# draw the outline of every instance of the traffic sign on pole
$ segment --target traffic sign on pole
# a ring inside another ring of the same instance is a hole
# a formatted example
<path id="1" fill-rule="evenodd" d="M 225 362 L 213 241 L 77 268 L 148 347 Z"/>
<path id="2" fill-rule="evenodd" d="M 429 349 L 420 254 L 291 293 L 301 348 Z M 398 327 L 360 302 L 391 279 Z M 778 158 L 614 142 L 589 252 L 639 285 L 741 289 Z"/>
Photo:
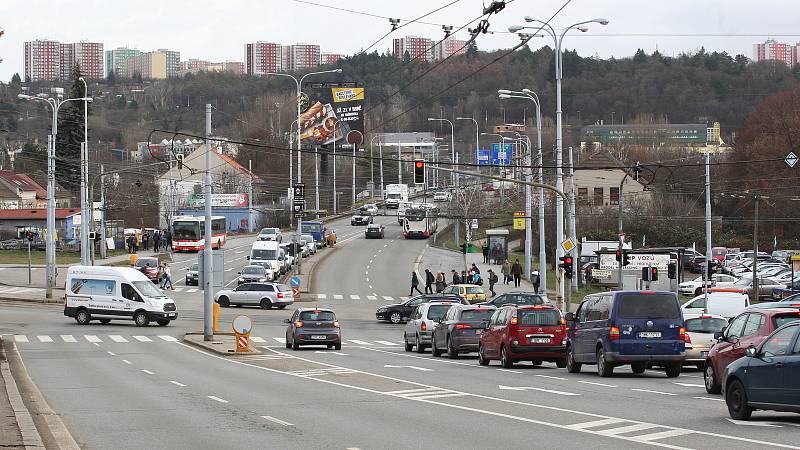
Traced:
<path id="1" fill-rule="evenodd" d="M 526 215 L 525 211 L 517 211 L 513 213 L 513 229 L 518 230 L 523 230 L 527 227 L 525 225 L 526 219 Z"/>
<path id="2" fill-rule="evenodd" d="M 785 158 L 785 160 L 784 160 L 789 167 L 793 168 L 797 163 L 799 159 L 797 155 L 793 152 L 790 152 Z"/>
<path id="3" fill-rule="evenodd" d="M 295 276 L 293 276 L 290 281 L 290 285 L 293 287 L 300 287 L 301 283 L 301 279 L 299 277 Z"/>
<path id="4" fill-rule="evenodd" d="M 571 240 L 573 239 L 569 238 L 564 240 L 561 244 L 561 248 L 564 250 L 565 254 L 566 254 L 570 253 L 573 248 L 575 248 L 575 243 Z"/>
<path id="5" fill-rule="evenodd" d="M 471 222 L 471 229 L 478 229 L 478 220 L 477 218 L 473 218 Z"/>
<path id="6" fill-rule="evenodd" d="M 235 317 L 232 323 L 233 330 L 235 334 L 236 346 L 236 352 L 249 352 L 249 338 L 252 327 L 252 319 L 245 315 L 240 315 Z"/>

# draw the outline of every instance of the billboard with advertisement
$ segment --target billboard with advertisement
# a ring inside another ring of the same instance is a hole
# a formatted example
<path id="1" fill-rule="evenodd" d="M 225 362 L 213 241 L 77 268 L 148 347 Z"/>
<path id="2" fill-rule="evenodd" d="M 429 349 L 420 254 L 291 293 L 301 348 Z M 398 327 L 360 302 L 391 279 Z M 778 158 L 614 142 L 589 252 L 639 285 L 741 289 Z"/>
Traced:
<path id="1" fill-rule="evenodd" d="M 304 93 L 300 100 L 301 107 L 300 124 L 301 142 L 308 145 L 326 145 L 335 143 L 362 145 L 364 140 L 364 122 L 363 118 L 364 88 L 353 82 L 329 82 L 324 83 L 307 83 L 309 94 Z"/>
<path id="2" fill-rule="evenodd" d="M 249 207 L 249 197 L 247 193 L 238 193 L 236 194 L 212 194 L 212 207 Z M 204 194 L 191 194 L 189 197 L 189 207 L 198 207 L 205 206 L 205 199 Z"/>

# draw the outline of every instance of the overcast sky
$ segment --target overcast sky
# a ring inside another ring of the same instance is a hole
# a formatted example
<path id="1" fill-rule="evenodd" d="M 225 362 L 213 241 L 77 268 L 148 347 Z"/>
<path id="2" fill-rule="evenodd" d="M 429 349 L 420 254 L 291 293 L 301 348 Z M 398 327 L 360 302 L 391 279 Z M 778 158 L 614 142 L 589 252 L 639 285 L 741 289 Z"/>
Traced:
<path id="1" fill-rule="evenodd" d="M 243 60 L 245 43 L 261 40 L 286 44 L 300 42 L 320 44 L 323 52 L 352 54 L 368 46 L 390 29 L 386 16 L 410 20 L 454 0 L 311 0 L 317 3 L 383 16 L 371 17 L 289 0 L 139 0 L 135 2 L 112 0 L 0 0 L 0 26 L 6 30 L 0 40 L 0 79 L 7 82 L 15 72 L 23 73 L 23 42 L 43 37 L 69 43 L 84 40 L 103 42 L 105 50 L 123 46 L 135 47 L 143 51 L 167 48 L 181 51 L 181 59 L 198 58 L 214 61 Z M 768 5 L 750 0 L 671 0 L 667 1 L 623 0 L 572 0 L 553 20 L 553 25 L 566 25 L 602 16 L 611 20 L 608 26 L 593 25 L 589 33 L 565 37 L 564 47 L 577 49 L 581 55 L 629 57 L 640 47 L 650 53 L 656 49 L 668 55 L 704 48 L 752 56 L 752 44 L 772 36 L 779 40 L 793 43 L 799 40 L 800 0 L 772 0 Z M 544 19 L 554 14 L 567 0 L 514 0 L 491 21 L 490 30 L 498 33 L 479 36 L 478 47 L 484 50 L 512 47 L 519 39 L 505 31 L 510 25 L 523 24 L 525 14 Z M 455 30 L 480 15 L 484 0 L 462 0 L 423 19 L 426 23 L 454 25 Z M 414 23 L 397 30 L 374 46 L 379 52 L 391 48 L 391 38 L 413 34 L 438 39 L 443 35 L 440 26 Z M 542 39 L 535 47 L 552 42 Z M 466 30 L 457 35 L 466 39 Z"/>

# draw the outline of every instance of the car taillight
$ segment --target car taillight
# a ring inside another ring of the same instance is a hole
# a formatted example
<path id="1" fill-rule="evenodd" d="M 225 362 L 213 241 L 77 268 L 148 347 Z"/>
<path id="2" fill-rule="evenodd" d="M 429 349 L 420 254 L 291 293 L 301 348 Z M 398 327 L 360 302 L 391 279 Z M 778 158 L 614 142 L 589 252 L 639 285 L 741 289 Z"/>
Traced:
<path id="1" fill-rule="evenodd" d="M 422 322 L 421 325 L 421 331 L 427 331 L 427 326 L 426 322 Z"/>
<path id="2" fill-rule="evenodd" d="M 615 326 L 611 326 L 609 329 L 609 339 L 614 340 L 619 340 L 620 336 L 620 332 L 619 328 Z"/>
<path id="3" fill-rule="evenodd" d="M 340 324 L 339 321 L 334 321 L 333 323 L 333 327 L 338 328 L 340 328 Z"/>
<path id="4" fill-rule="evenodd" d="M 518 323 L 518 318 L 516 317 L 512 317 L 510 323 L 512 325 L 517 325 Z"/>
<path id="5" fill-rule="evenodd" d="M 284 294 L 282 292 L 278 292 L 277 294 L 277 298 L 280 299 L 284 298 Z"/>
<path id="6" fill-rule="evenodd" d="M 685 342 L 691 344 L 691 339 L 685 328 L 681 327 L 680 329 L 679 327 L 679 338 Z"/>
<path id="7" fill-rule="evenodd" d="M 302 328 L 303 326 L 303 322 L 301 321 L 296 321 L 294 324 L 296 328 Z"/>
<path id="8" fill-rule="evenodd" d="M 455 328 L 458 329 L 467 329 L 472 328 L 472 326 L 468 324 L 456 324 Z"/>

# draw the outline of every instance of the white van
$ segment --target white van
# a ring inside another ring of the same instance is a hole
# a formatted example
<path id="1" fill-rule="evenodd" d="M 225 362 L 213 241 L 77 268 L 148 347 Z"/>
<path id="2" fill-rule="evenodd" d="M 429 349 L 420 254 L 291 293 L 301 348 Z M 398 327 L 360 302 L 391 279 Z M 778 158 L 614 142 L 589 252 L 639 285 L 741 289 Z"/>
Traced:
<path id="1" fill-rule="evenodd" d="M 252 244 L 251 253 L 247 258 L 250 262 L 250 264 L 263 266 L 271 269 L 277 273 L 281 274 L 285 272 L 284 263 L 281 259 L 281 251 L 279 242 L 272 240 L 268 241 L 256 241 Z"/>
<path id="2" fill-rule="evenodd" d="M 745 293 L 731 292 L 709 292 L 707 303 L 705 295 L 700 295 L 685 303 L 682 307 L 683 313 L 686 315 L 705 314 L 722 316 L 729 320 L 735 317 L 746 309 L 750 304 L 749 296 Z"/>
<path id="3" fill-rule="evenodd" d="M 64 316 L 75 318 L 80 325 L 87 325 L 93 320 L 98 320 L 102 323 L 107 323 L 114 319 L 134 320 L 136 326 L 147 326 L 151 321 L 155 321 L 161 326 L 165 326 L 178 317 L 175 303 L 160 290 L 144 275 L 136 269 L 120 267 L 88 266 L 71 266 L 68 270 L 65 288 L 65 297 Z"/>

